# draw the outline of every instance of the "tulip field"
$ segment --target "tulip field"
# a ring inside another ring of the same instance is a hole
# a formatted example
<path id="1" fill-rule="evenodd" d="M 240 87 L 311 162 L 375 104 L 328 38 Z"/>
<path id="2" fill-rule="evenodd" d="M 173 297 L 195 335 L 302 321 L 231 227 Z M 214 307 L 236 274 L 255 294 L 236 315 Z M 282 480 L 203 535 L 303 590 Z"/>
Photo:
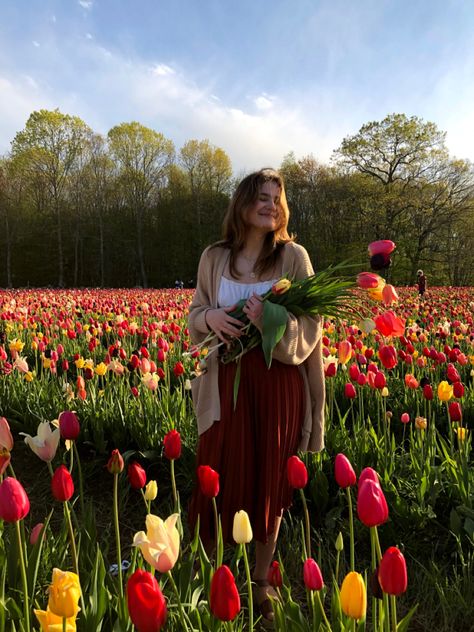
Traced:
<path id="1" fill-rule="evenodd" d="M 232 544 L 218 540 L 214 551 L 207 551 L 187 524 L 187 507 L 195 480 L 209 498 L 210 512 L 217 506 L 219 473 L 208 468 L 195 472 L 197 433 L 191 399 L 191 383 L 205 368 L 206 357 L 213 349 L 192 347 L 186 320 L 193 290 L 43 290 L 0 290 L 0 632 L 66 632 L 244 631 L 267 629 L 256 605 L 251 573 L 254 546 L 252 528 L 245 511 L 235 514 Z M 352 319 L 323 321 L 323 348 L 326 383 L 326 447 L 321 453 L 293 455 L 288 462 L 288 477 L 294 491 L 293 506 L 284 516 L 278 546 L 268 579 L 275 589 L 273 629 L 293 632 L 363 630 L 385 632 L 402 630 L 474 631 L 474 475 L 472 449 L 474 418 L 474 288 L 431 288 L 421 300 L 414 287 L 395 288 L 388 300 L 389 312 L 377 300 L 376 289 L 356 290 L 362 307 Z M 219 532 L 219 514 L 213 512 Z"/>

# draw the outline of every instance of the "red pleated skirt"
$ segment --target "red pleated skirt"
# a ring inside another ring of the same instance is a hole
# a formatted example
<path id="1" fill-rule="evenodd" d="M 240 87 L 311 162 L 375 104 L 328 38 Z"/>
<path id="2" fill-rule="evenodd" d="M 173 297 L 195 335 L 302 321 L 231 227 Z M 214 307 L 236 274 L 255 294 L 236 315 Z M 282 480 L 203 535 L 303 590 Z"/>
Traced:
<path id="1" fill-rule="evenodd" d="M 197 465 L 208 465 L 220 474 L 220 491 L 216 499 L 222 523 L 224 542 L 232 542 L 233 519 L 236 512 L 243 509 L 249 514 L 255 540 L 266 543 L 274 528 L 275 518 L 291 505 L 292 491 L 287 480 L 287 459 L 296 453 L 300 439 L 305 407 L 304 384 L 298 367 L 284 364 L 273 360 L 270 370 L 266 366 L 262 350 L 258 347 L 243 355 L 241 363 L 241 375 L 236 410 L 233 403 L 233 390 L 236 363 L 219 364 L 219 385 L 221 409 L 221 419 L 200 436 L 197 453 Z M 200 534 L 204 543 L 214 540 L 214 525 L 212 500 L 202 494 L 196 482 L 189 510 L 189 522 L 193 533 L 199 514 L 200 518 Z"/>

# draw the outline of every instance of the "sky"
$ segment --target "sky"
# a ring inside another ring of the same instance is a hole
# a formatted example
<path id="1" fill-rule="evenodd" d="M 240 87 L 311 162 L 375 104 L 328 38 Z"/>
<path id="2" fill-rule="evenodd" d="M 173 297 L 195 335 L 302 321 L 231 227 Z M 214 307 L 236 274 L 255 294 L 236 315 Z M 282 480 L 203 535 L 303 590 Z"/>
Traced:
<path id="1" fill-rule="evenodd" d="M 354 134 L 367 122 L 380 120 L 394 112 L 431 121 L 447 133 L 446 144 L 453 157 L 474 160 L 474 4 L 473 0 L 205 0 L 0 0 L 0 155 L 8 152 L 15 133 L 23 129 L 31 112 L 45 107 L 81 117 L 94 131 L 104 134 L 118 123 L 135 120 L 166 135 L 178 149 L 189 139 L 207 140 L 229 153 L 236 174 L 267 166 L 278 167 L 286 154 L 293 151 L 297 159 L 310 154 L 326 164 L 345 136 Z"/>

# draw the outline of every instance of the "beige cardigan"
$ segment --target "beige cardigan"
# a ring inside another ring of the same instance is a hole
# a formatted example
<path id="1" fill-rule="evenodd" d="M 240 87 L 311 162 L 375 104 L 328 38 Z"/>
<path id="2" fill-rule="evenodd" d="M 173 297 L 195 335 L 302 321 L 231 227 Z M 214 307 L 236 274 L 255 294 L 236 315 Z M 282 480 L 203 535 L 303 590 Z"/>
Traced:
<path id="1" fill-rule="evenodd" d="M 273 358 L 286 364 L 298 365 L 304 379 L 306 399 L 306 407 L 299 450 L 306 451 L 321 451 L 324 446 L 324 424 L 325 386 L 322 356 L 321 327 L 320 319 L 307 316 L 296 317 L 289 313 L 285 334 L 275 348 Z M 196 293 L 190 307 L 189 326 L 191 339 L 194 344 L 202 342 L 209 333 L 205 318 L 206 310 L 218 307 L 217 300 L 219 285 L 231 250 L 220 247 L 208 247 L 203 253 L 199 264 Z M 218 360 L 217 353 L 212 353 L 207 362 L 207 372 L 192 380 L 192 389 L 193 401 L 197 417 L 198 433 L 202 434 L 216 421 L 220 419 L 220 401 L 218 383 Z M 282 274 L 297 280 L 308 277 L 314 273 L 307 251 L 301 246 L 290 241 L 282 248 Z M 209 346 L 218 342 L 217 338 Z"/>

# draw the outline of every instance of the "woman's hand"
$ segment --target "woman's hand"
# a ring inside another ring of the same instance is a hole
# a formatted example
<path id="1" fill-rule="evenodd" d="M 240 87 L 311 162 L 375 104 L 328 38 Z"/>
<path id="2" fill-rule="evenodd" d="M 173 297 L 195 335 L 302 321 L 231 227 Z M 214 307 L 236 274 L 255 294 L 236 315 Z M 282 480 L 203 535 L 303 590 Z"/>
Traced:
<path id="1" fill-rule="evenodd" d="M 210 329 L 212 329 L 217 336 L 222 342 L 227 343 L 230 336 L 231 337 L 239 337 L 241 334 L 241 329 L 244 323 L 228 314 L 236 308 L 236 304 L 232 306 L 214 309 L 210 309 L 206 311 L 205 318 L 207 324 Z"/>
<path id="2" fill-rule="evenodd" d="M 253 293 L 251 297 L 248 299 L 243 308 L 243 311 L 254 325 L 258 327 L 263 313 L 263 304 L 261 296 Z"/>

